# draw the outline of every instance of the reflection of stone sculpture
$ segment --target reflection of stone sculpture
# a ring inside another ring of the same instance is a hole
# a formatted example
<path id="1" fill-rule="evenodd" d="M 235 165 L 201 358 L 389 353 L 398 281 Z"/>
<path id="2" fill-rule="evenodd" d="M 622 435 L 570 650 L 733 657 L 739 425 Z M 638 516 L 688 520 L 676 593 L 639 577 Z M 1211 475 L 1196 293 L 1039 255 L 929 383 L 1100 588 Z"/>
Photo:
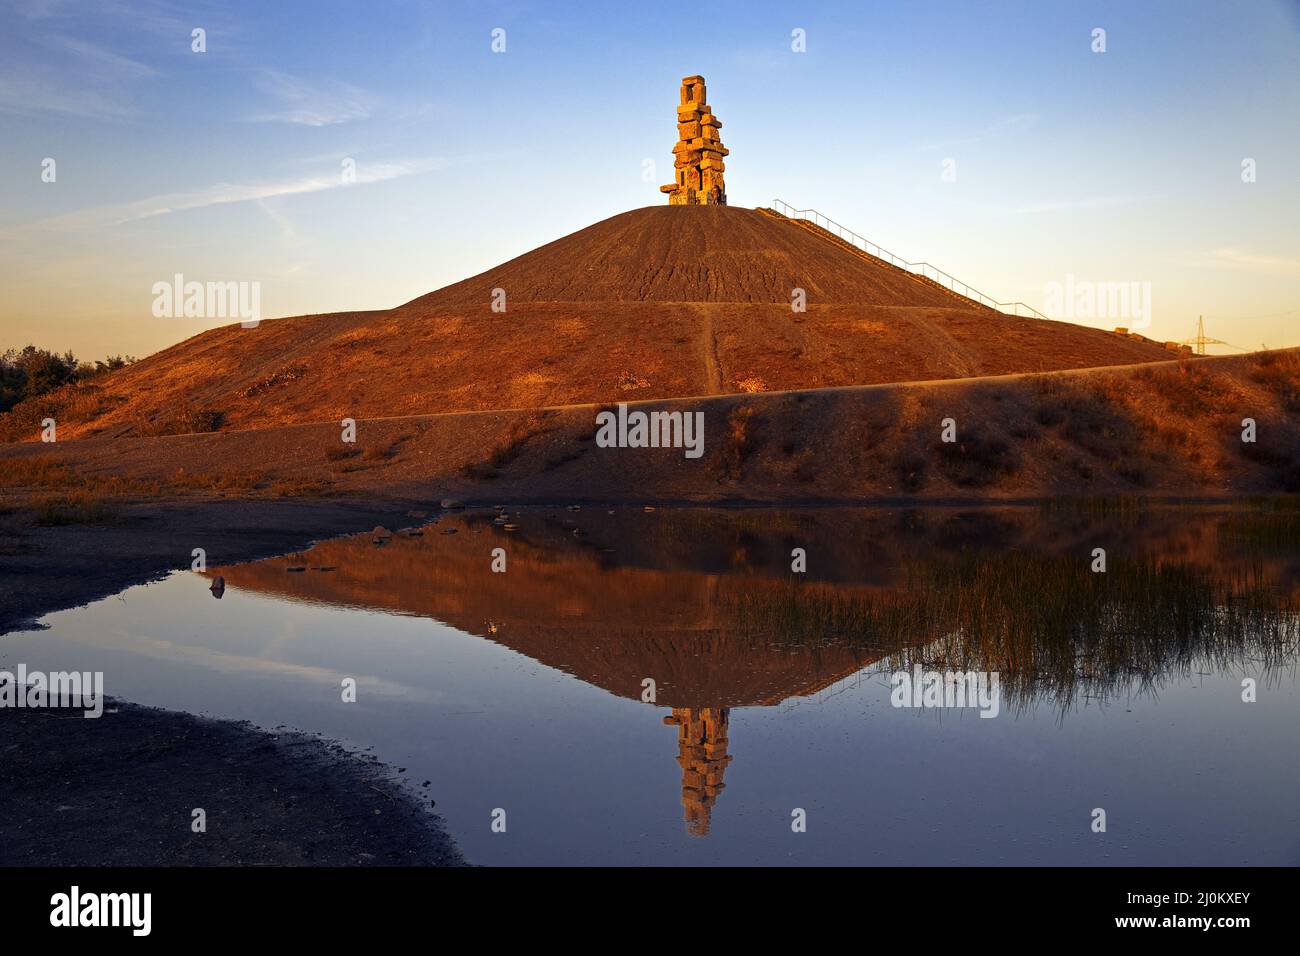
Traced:
<path id="1" fill-rule="evenodd" d="M 733 758 L 727 754 L 729 709 L 725 708 L 674 708 L 671 715 L 664 718 L 665 724 L 678 726 L 679 755 L 678 762 L 682 769 L 682 798 L 685 821 L 691 834 L 701 836 L 708 833 L 712 807 L 724 786 L 723 779 L 726 766 Z"/>
<path id="2" fill-rule="evenodd" d="M 683 77 L 680 94 L 681 100 L 677 113 L 679 140 L 673 149 L 676 183 L 660 186 L 661 191 L 669 194 L 669 205 L 726 204 L 723 157 L 729 153 L 720 140 L 721 123 L 712 113 L 706 102 L 706 86 L 702 76 Z"/>

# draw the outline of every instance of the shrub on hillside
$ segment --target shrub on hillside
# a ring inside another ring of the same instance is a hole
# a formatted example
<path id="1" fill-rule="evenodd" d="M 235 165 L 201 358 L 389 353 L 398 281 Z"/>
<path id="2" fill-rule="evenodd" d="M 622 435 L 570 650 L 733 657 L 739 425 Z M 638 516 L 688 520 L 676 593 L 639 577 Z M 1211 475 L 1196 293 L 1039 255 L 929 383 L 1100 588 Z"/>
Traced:
<path id="1" fill-rule="evenodd" d="M 1207 369 L 1202 365 L 1183 361 L 1172 368 L 1142 369 L 1136 377 L 1140 380 L 1145 380 L 1166 403 L 1170 410 L 1185 416 L 1199 416 L 1223 411 L 1225 407 L 1241 395 L 1241 389 L 1229 375 Z"/>
<path id="2" fill-rule="evenodd" d="M 245 388 L 239 393 L 241 397 L 248 398 L 255 397 L 264 393 L 275 387 L 294 381 L 304 376 L 307 371 L 306 366 L 302 365 L 286 366 Z"/>
<path id="3" fill-rule="evenodd" d="M 47 394 L 67 385 L 87 381 L 97 376 L 133 363 L 135 359 L 129 356 L 113 356 L 91 363 L 81 362 L 69 351 L 60 354 L 29 345 L 21 349 L 10 349 L 0 354 L 0 412 L 9 411 L 25 400 Z"/>
<path id="4" fill-rule="evenodd" d="M 994 484 L 1003 476 L 1013 474 L 1019 470 L 1019 459 L 1011 445 L 1000 436 L 987 434 L 976 427 L 968 427 L 956 442 L 938 442 L 935 446 L 939 469 L 952 483 L 965 488 L 982 488 Z"/>
<path id="5" fill-rule="evenodd" d="M 1277 395 L 1287 410 L 1291 412 L 1300 412 L 1300 353 L 1295 351 L 1279 352 L 1266 351 L 1255 354 L 1252 361 L 1253 366 L 1250 372 L 1251 379 Z"/>
<path id="6" fill-rule="evenodd" d="M 553 430 L 555 425 L 545 423 L 555 415 L 552 411 L 513 424 L 505 438 L 492 449 L 485 461 L 467 463 L 462 469 L 462 473 L 467 477 L 479 480 L 490 480 L 498 477 L 501 469 L 507 466 L 521 455 L 526 444 L 532 439 Z"/>
<path id="7" fill-rule="evenodd" d="M 162 417 L 140 423 L 137 427 L 134 434 L 141 437 L 155 437 L 159 436 L 217 432 L 225 421 L 225 412 L 208 408 L 196 408 L 186 406 L 171 412 Z"/>
<path id="8" fill-rule="evenodd" d="M 38 438 L 45 418 L 54 418 L 59 424 L 91 422 L 127 400 L 125 396 L 105 393 L 100 385 L 77 382 L 62 386 L 51 392 L 24 399 L 9 411 L 0 414 L 0 442 L 34 441 Z"/>
<path id="9" fill-rule="evenodd" d="M 1141 439 L 1141 430 L 1122 406 L 1120 399 L 1106 392 L 1104 383 L 1095 383 L 1083 387 L 1052 377 L 1036 382 L 1034 388 L 1034 419 L 1039 425 L 1049 428 L 1059 427 L 1061 436 L 1075 446 L 1097 457 L 1112 459 L 1130 453 Z"/>
<path id="10" fill-rule="evenodd" d="M 753 450 L 753 436 L 752 421 L 754 410 L 752 406 L 734 406 L 727 417 L 727 430 L 720 460 L 723 475 L 726 479 L 734 481 L 741 477 L 744 463 Z"/>

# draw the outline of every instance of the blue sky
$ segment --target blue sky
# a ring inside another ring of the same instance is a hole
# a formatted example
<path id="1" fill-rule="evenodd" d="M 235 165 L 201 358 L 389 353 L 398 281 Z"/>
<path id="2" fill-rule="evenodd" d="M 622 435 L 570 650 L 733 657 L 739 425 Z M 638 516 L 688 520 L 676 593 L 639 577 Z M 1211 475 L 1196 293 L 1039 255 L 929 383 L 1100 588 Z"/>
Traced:
<path id="1" fill-rule="evenodd" d="M 260 281 L 266 316 L 390 307 L 628 208 L 662 203 L 657 187 L 670 179 L 678 80 L 701 72 L 728 148 L 728 198 L 733 205 L 765 205 L 774 198 L 819 210 L 908 259 L 930 261 L 996 297 L 1040 306 L 1050 282 L 1150 282 L 1155 339 L 1185 339 L 1203 312 L 1211 334 L 1246 347 L 1300 345 L 1300 8 L 1295 2 L 1207 3 L 693 3 L 686 23 L 679 6 L 599 3 L 180 3 L 17 0 L 0 8 L 0 348 L 35 343 L 86 354 L 149 353 L 196 332 L 202 324 L 151 316 L 151 285 L 181 271 L 188 279 Z M 206 29 L 207 53 L 191 52 L 192 28 Z M 357 183 L 342 184 L 343 159 L 356 160 Z M 56 159 L 57 181 L 41 182 L 43 158 Z M 491 52 L 491 30 L 506 30 L 506 52 Z M 1242 159 L 1256 160 L 1257 181 L 1242 183 Z M 806 30 L 807 52 L 791 51 L 793 29 Z M 1096 27 L 1106 30 L 1106 53 L 1091 51 Z M 951 159 L 955 182 L 940 176 Z"/>

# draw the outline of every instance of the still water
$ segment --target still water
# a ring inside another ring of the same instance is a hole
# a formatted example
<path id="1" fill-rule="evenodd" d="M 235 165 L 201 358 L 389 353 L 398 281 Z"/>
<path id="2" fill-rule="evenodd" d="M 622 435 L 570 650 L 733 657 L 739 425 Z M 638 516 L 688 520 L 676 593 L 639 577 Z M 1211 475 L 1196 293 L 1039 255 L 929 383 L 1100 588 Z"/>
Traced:
<path id="1" fill-rule="evenodd" d="M 511 511 L 508 528 L 489 513 L 418 519 L 380 544 L 368 533 L 266 561 L 183 573 L 47 619 L 48 629 L 0 638 L 0 666 L 104 671 L 107 693 L 139 703 L 320 733 L 373 753 L 429 792 L 466 857 L 479 864 L 1300 864 L 1300 704 L 1296 666 L 1300 619 L 1300 516 L 1206 507 L 1087 513 L 1032 509 L 731 511 L 555 508 Z M 998 674 L 1001 709 L 990 719 L 969 708 L 902 708 L 891 703 L 891 674 L 916 667 Z M 806 572 L 791 571 L 794 548 L 806 552 Z M 356 680 L 357 702 L 342 701 L 345 678 Z M 1106 833 L 1093 832 L 1094 809 L 1105 809 Z M 506 833 L 491 830 L 496 809 L 505 810 Z M 227 582 L 219 600 L 208 588 L 217 573 Z M 1105 549 L 1106 571 L 1093 571 L 1096 547 Z M 1254 702 L 1242 701 L 1245 679 L 1255 682 Z M 791 828 L 802 809 L 806 832 Z"/>

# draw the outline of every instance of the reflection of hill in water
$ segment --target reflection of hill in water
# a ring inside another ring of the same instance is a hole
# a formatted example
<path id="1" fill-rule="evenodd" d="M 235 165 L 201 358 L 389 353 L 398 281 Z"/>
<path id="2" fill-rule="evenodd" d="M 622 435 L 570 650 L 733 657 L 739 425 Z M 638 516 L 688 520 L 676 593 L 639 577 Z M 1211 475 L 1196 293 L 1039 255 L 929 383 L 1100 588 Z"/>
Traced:
<path id="1" fill-rule="evenodd" d="M 747 572 L 728 558 L 712 572 L 693 561 L 670 560 L 666 568 L 649 567 L 649 554 L 639 564 L 625 565 L 595 533 L 578 539 L 560 520 L 525 515 L 519 532 L 506 532 L 482 518 L 445 518 L 416 538 L 398 534 L 378 548 L 367 535 L 321 543 L 303 554 L 219 569 L 229 585 L 320 603 L 372 608 L 437 619 L 466 632 L 482 636 L 623 697 L 640 699 L 646 677 L 655 680 L 658 704 L 672 707 L 773 705 L 792 695 L 811 693 L 877 659 L 856 645 L 789 647 L 775 653 L 752 633 L 735 631 L 731 616 L 749 591 L 785 587 L 778 576 Z M 507 573 L 491 573 L 492 550 L 501 546 L 508 554 Z M 303 574 L 286 574 L 285 567 L 307 566 Z M 309 569 L 321 566 L 338 568 L 328 573 Z"/>
<path id="2" fill-rule="evenodd" d="M 533 511 L 511 519 L 520 530 L 508 533 L 484 516 L 445 517 L 417 538 L 398 534 L 379 547 L 366 535 L 322 543 L 302 554 L 220 569 L 229 585 L 319 603 L 379 609 L 436 619 L 485 637 L 622 697 L 641 699 L 645 679 L 655 680 L 657 704 L 674 708 L 667 722 L 677 726 L 687 820 L 694 832 L 705 832 L 727 762 L 728 707 L 773 705 L 787 698 L 810 695 L 871 664 L 998 671 L 1012 705 L 1047 698 L 1067 710 L 1081 694 L 1107 696 L 1200 667 L 1250 666 L 1251 675 L 1294 661 L 1300 618 L 1300 518 L 1225 511 L 1174 509 L 1112 515 L 1046 514 L 1030 508 L 961 513 L 948 511 L 635 511 Z M 790 552 L 796 546 L 807 550 L 807 574 L 790 572 Z M 1107 549 L 1107 574 L 1089 571 L 1092 548 Z M 507 550 L 508 572 L 491 572 L 492 549 Z"/>

